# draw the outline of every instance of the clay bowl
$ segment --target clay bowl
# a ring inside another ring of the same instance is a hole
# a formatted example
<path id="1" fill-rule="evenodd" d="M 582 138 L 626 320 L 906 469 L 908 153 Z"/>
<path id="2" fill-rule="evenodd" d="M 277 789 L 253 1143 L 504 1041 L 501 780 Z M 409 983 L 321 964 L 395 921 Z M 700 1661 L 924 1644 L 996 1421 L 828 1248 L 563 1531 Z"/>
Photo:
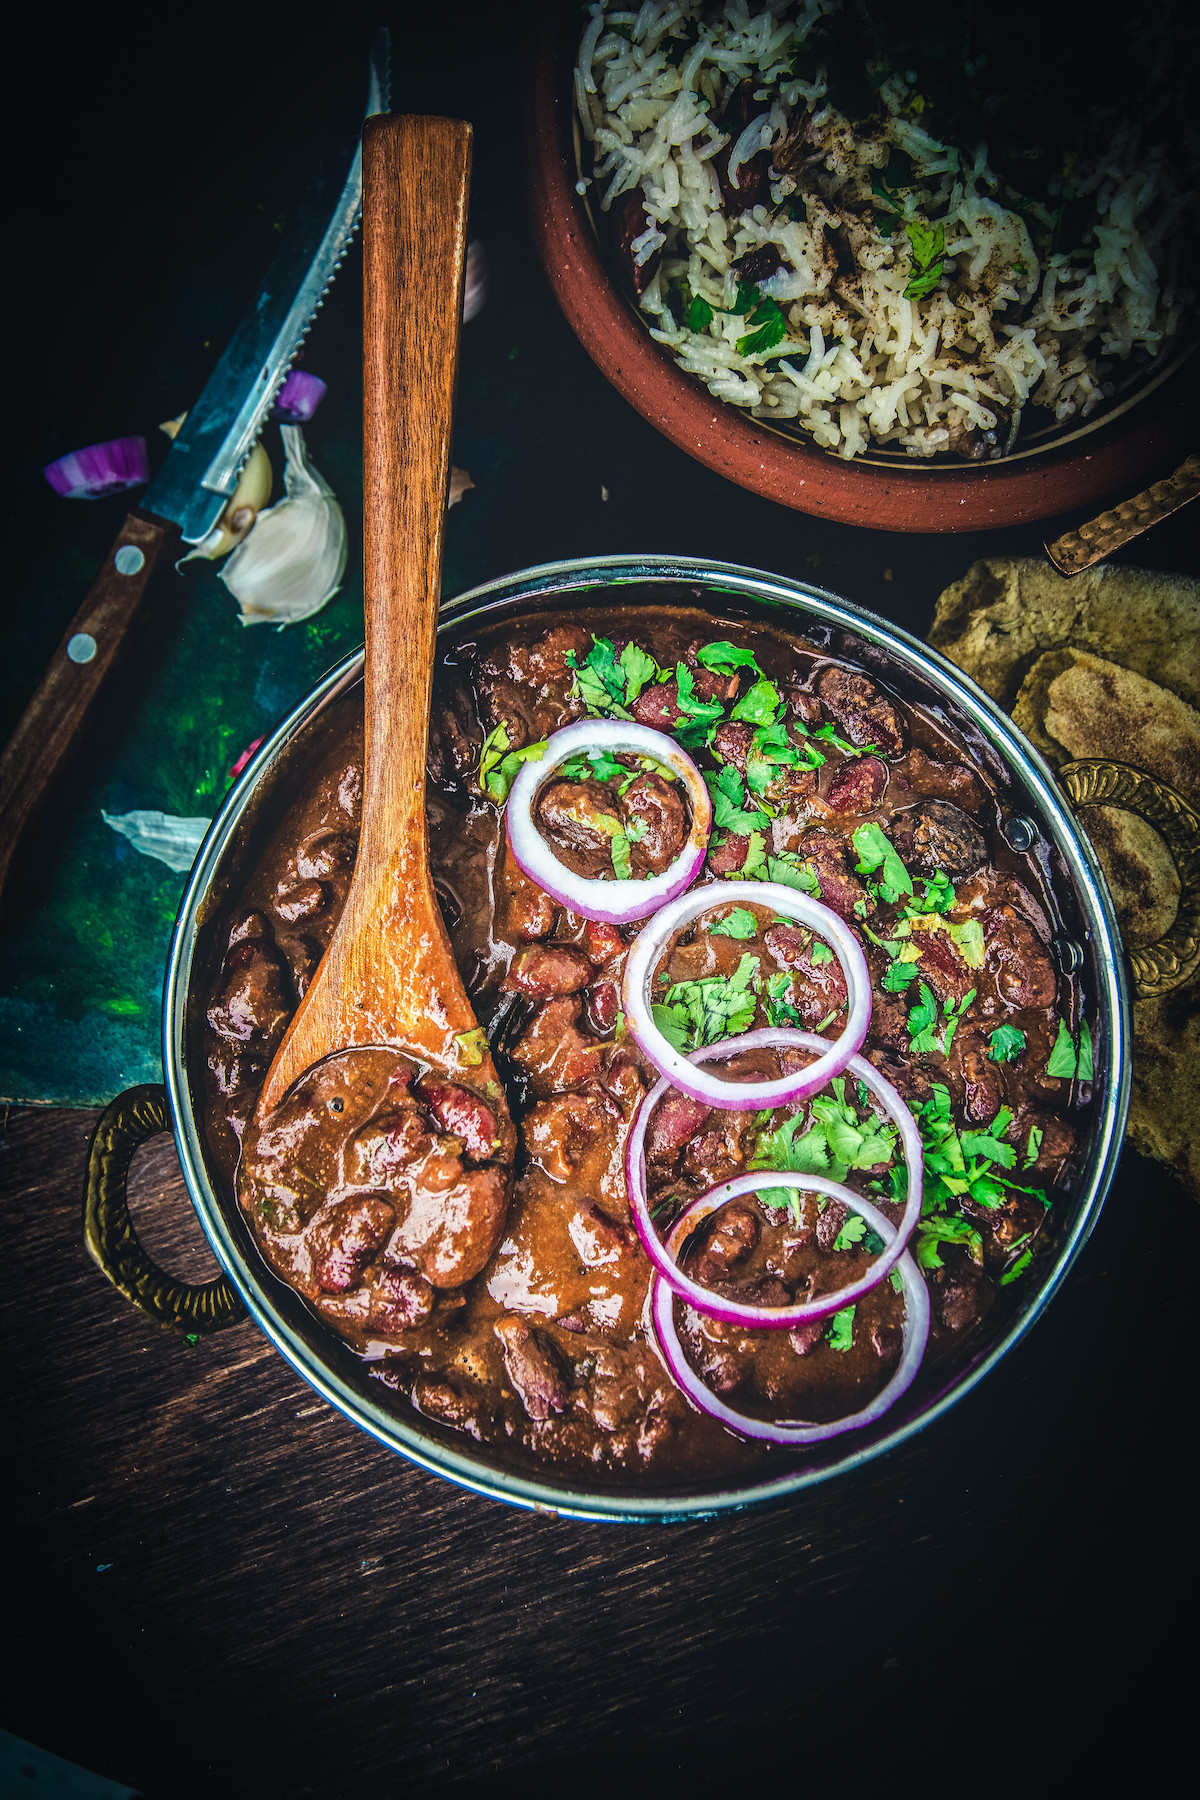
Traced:
<path id="1" fill-rule="evenodd" d="M 361 1360 L 268 1268 L 209 1147 L 204 1120 L 202 1044 L 209 947 L 225 897 L 238 883 L 306 767 L 308 752 L 339 706 L 361 706 L 362 652 L 333 670 L 263 744 L 227 798 L 197 858 L 176 924 L 165 988 L 163 1054 L 166 1088 L 136 1087 L 114 1101 L 100 1121 L 90 1157 L 86 1227 L 91 1254 L 126 1298 L 163 1324 L 195 1333 L 221 1327 L 247 1311 L 291 1366 L 325 1399 L 368 1434 L 424 1468 L 475 1492 L 525 1508 L 593 1520 L 660 1521 L 708 1516 L 776 1500 L 863 1465 L 919 1432 L 975 1387 L 1026 1333 L 1054 1296 L 1096 1221 L 1115 1168 L 1124 1126 L 1130 1075 L 1128 994 L 1116 920 L 1092 851 L 1046 766 L 992 701 L 945 659 L 892 625 L 827 592 L 753 570 L 681 557 L 600 557 L 545 565 L 488 583 L 441 608 L 441 641 L 462 641 L 496 623 L 588 605 L 698 605 L 717 616 L 769 621 L 880 669 L 903 696 L 935 709 L 991 772 L 1001 794 L 1039 836 L 1063 914 L 1056 950 L 1062 967 L 1079 967 L 1095 1009 L 1096 1082 L 1077 1184 L 1061 1201 L 1061 1234 L 1034 1280 L 1012 1287 L 951 1358 L 926 1372 L 878 1423 L 739 1478 L 704 1476 L 670 1486 L 641 1488 L 529 1464 L 453 1432 L 392 1399 Z M 157 1131 L 173 1131 L 190 1197 L 223 1272 L 201 1287 L 164 1274 L 139 1246 L 125 1201 L 125 1178 L 136 1145 Z"/>
<path id="2" fill-rule="evenodd" d="M 578 173 L 571 77 L 579 30 L 575 14 L 552 9 L 539 40 L 532 70 L 528 119 L 529 172 L 534 230 L 542 261 L 560 307 L 584 349 L 626 400 L 673 443 L 719 474 L 757 494 L 811 515 L 875 529 L 911 532 L 975 531 L 1027 523 L 1133 494 L 1172 470 L 1194 444 L 1200 385 L 1194 339 L 1165 354 L 1150 376 L 1115 401 L 1103 417 L 1061 430 L 989 465 L 929 466 L 886 454 L 847 461 L 771 427 L 740 408 L 716 399 L 651 338 L 642 315 L 621 289 L 598 238 L 585 201 L 576 191 Z"/>

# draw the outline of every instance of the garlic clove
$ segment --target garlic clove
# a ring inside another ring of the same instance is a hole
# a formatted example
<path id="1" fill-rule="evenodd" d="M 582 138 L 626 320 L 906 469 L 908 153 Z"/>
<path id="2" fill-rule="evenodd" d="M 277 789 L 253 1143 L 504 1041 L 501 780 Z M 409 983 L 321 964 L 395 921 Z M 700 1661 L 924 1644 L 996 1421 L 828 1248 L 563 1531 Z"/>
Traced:
<path id="1" fill-rule="evenodd" d="M 339 588 L 346 566 L 348 546 L 344 515 L 330 487 L 309 462 L 301 427 L 283 424 L 280 428 L 286 456 L 284 476 L 285 497 L 255 519 L 253 532 L 236 548 L 219 575 L 239 602 L 241 622 L 246 625 L 263 622 L 282 626 L 308 617 L 322 608 Z"/>
<path id="2" fill-rule="evenodd" d="M 193 559 L 214 560 L 229 554 L 246 536 L 269 499 L 273 482 L 270 460 L 261 442 L 256 442 L 243 465 L 234 493 L 212 530 L 174 565 L 178 569 Z M 178 426 L 186 415 L 182 415 L 179 421 L 168 422 Z"/>
<path id="3" fill-rule="evenodd" d="M 455 466 L 451 470 L 448 493 L 447 509 L 460 501 L 467 490 L 474 489 L 476 485 L 468 472 Z"/>

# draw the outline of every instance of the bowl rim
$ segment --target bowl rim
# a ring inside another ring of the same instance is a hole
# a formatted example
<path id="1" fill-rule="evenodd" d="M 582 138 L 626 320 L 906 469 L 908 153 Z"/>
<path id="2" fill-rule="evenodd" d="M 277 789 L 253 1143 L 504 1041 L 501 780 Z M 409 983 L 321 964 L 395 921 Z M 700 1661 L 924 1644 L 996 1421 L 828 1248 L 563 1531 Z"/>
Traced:
<path id="1" fill-rule="evenodd" d="M 354 651 L 325 676 L 266 739 L 226 798 L 201 847 L 180 905 L 164 985 L 163 1060 L 177 1150 L 188 1192 L 213 1253 L 258 1325 L 293 1369 L 330 1404 L 385 1446 L 469 1491 L 528 1510 L 588 1521 L 647 1523 L 711 1517 L 768 1503 L 861 1466 L 907 1441 L 970 1392 L 1042 1315 L 1093 1230 L 1120 1155 L 1131 1077 L 1129 998 L 1117 922 L 1094 852 L 1060 796 L 1049 767 L 988 695 L 938 652 L 885 619 L 819 587 L 734 564 L 650 554 L 585 557 L 546 563 L 488 581 L 442 604 L 439 634 L 510 608 L 600 586 L 704 587 L 788 614 L 801 609 L 835 628 L 848 629 L 926 680 L 932 669 L 944 693 L 1017 772 L 1041 810 L 1041 823 L 1065 861 L 1095 950 L 1096 1008 L 1102 1024 L 1104 1083 L 1098 1099 L 1089 1171 L 1075 1202 L 1076 1215 L 1039 1287 L 1018 1308 L 994 1346 L 911 1418 L 856 1445 L 852 1438 L 831 1461 L 712 1491 L 630 1495 L 548 1480 L 504 1467 L 490 1469 L 452 1445 L 430 1440 L 413 1411 L 409 1418 L 352 1390 L 271 1304 L 263 1266 L 255 1268 L 226 1222 L 224 1207 L 208 1172 L 188 1077 L 185 1034 L 192 962 L 221 866 L 260 782 L 293 739 L 362 674 L 363 650 Z"/>
<path id="2" fill-rule="evenodd" d="M 716 399 L 654 340 L 609 273 L 575 182 L 571 84 L 559 78 L 571 47 L 565 15 L 550 7 L 534 52 L 529 84 L 527 148 L 533 228 L 540 258 L 558 303 L 580 344 L 619 393 L 668 439 L 713 471 L 758 495 L 815 516 L 874 529 L 919 533 L 987 530 L 1025 524 L 1097 504 L 1121 491 L 1131 495 L 1156 475 L 1168 474 L 1190 445 L 1197 356 L 1184 356 L 1182 369 L 1102 422 L 1084 438 L 1021 459 L 960 467 L 906 467 L 836 457 L 787 437 L 736 406 Z"/>

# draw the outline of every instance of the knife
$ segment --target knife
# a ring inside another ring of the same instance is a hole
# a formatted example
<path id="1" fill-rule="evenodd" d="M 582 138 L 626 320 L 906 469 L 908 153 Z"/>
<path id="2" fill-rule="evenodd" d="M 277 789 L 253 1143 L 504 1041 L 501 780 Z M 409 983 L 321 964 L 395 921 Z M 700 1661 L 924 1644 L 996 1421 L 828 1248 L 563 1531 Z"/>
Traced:
<path id="1" fill-rule="evenodd" d="M 99 574 L 62 637 L 48 667 L 0 756 L 0 894 L 17 846 L 90 719 L 104 679 L 117 661 L 149 580 L 179 539 L 195 545 L 213 528 L 235 490 L 238 476 L 358 225 L 362 198 L 362 143 L 357 144 L 342 183 L 324 170 L 317 176 L 293 218 L 258 291 L 171 446 L 164 465 L 138 504 L 127 516 Z M 371 45 L 365 117 L 390 110 L 389 32 L 381 28 Z"/>

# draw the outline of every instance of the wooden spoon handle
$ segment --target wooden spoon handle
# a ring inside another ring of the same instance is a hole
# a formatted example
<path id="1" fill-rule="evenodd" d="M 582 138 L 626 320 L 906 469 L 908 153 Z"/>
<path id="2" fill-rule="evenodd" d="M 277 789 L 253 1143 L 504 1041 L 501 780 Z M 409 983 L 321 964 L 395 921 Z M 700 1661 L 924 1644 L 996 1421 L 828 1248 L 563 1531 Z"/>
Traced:
<path id="1" fill-rule="evenodd" d="M 465 258 L 472 130 L 466 122 L 434 117 L 393 116 L 369 120 L 364 131 L 364 580 L 367 674 L 365 833 L 358 855 L 372 868 L 391 857 L 398 842 L 422 843 L 430 689 L 439 598 Z"/>

